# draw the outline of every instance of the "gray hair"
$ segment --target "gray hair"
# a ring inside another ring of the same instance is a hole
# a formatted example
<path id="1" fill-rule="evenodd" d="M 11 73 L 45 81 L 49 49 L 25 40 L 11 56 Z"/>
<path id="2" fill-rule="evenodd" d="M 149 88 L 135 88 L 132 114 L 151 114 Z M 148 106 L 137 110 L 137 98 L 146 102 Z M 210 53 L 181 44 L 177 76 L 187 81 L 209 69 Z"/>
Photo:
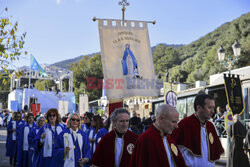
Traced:
<path id="1" fill-rule="evenodd" d="M 78 128 L 80 131 L 81 127 L 81 119 L 78 113 L 73 113 L 69 115 L 67 123 L 67 128 L 71 128 L 70 127 L 71 120 L 74 115 L 77 116 L 80 121 L 79 124 Z"/>
<path id="2" fill-rule="evenodd" d="M 157 118 L 161 115 L 167 114 L 171 111 L 175 111 L 173 110 L 178 111 L 175 109 L 176 108 L 172 106 L 167 104 L 163 104 L 161 105 L 156 109 L 155 114 L 156 118 Z"/>
<path id="3" fill-rule="evenodd" d="M 233 117 L 233 121 L 236 122 L 240 120 L 240 116 L 237 114 L 236 113 Z"/>
<path id="4" fill-rule="evenodd" d="M 130 113 L 128 112 L 129 111 L 123 108 L 117 108 L 119 109 L 115 109 L 110 116 L 112 122 L 115 122 L 117 119 L 118 114 L 120 114 L 124 113 L 129 115 L 130 117 Z"/>

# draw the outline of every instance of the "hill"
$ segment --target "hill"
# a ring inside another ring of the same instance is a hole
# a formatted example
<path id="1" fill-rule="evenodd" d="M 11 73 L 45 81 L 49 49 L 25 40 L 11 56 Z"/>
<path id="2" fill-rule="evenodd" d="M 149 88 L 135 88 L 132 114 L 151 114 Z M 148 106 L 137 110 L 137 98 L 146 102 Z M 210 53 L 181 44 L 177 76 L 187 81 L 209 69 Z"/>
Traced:
<path id="1" fill-rule="evenodd" d="M 170 77 L 172 81 L 192 83 L 197 80 L 203 80 L 208 82 L 210 75 L 228 70 L 224 66 L 220 66 L 217 56 L 217 51 L 222 44 L 226 51 L 226 55 L 233 55 L 232 45 L 236 39 L 241 43 L 241 50 L 242 50 L 239 62 L 232 66 L 235 68 L 250 65 L 250 12 L 236 19 L 231 22 L 226 23 L 222 25 L 213 31 L 193 42 L 187 45 L 183 46 L 179 48 L 167 48 L 163 46 L 159 46 L 155 48 L 155 52 L 153 54 L 154 65 L 157 73 L 165 73 L 166 70 L 170 71 Z"/>
<path id="2" fill-rule="evenodd" d="M 81 55 L 77 57 L 70 59 L 64 60 L 53 64 L 50 66 L 57 66 L 63 68 L 69 69 L 71 65 L 71 64 L 76 63 L 77 63 L 85 56 L 91 57 L 96 54 L 100 54 L 100 52 L 96 53 L 94 53 L 86 55 Z"/>
<path id="3" fill-rule="evenodd" d="M 97 53 L 94 53 L 86 55 L 81 55 L 77 57 L 70 59 L 64 60 L 53 64 L 50 66 L 57 66 L 62 68 L 66 68 L 69 69 L 71 65 L 71 64 L 76 63 L 77 63 L 85 56 L 91 57 L 97 54 L 100 54 L 100 52 L 95 52 Z M 167 44 L 163 43 L 163 45 L 165 45 L 167 47 L 172 46 L 170 47 L 178 48 L 183 46 L 185 45 L 179 44 Z M 162 45 L 160 44 L 157 45 L 152 47 L 151 48 L 153 53 L 155 49 L 158 45 Z"/>

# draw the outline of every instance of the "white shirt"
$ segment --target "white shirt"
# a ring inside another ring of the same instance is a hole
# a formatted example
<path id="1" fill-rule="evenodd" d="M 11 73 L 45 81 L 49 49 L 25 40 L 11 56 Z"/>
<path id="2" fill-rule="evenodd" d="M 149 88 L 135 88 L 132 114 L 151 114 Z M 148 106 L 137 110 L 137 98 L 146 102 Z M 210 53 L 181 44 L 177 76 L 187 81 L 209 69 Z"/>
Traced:
<path id="1" fill-rule="evenodd" d="M 172 159 L 170 151 L 167 143 L 166 136 L 164 136 L 163 140 L 166 152 L 168 157 L 168 161 L 170 165 L 170 167 L 174 167 L 174 163 Z"/>
<path id="2" fill-rule="evenodd" d="M 77 139 L 77 135 L 76 137 L 78 129 L 78 127 L 75 132 L 74 130 L 70 128 L 70 132 L 73 134 L 74 138 L 75 141 Z"/>
<path id="3" fill-rule="evenodd" d="M 201 147 L 202 157 L 194 156 L 189 150 L 182 146 L 178 146 L 182 154 L 187 166 L 190 167 L 214 167 L 215 163 L 208 160 L 208 146 L 206 134 L 206 130 L 205 127 L 201 127 Z"/>
<path id="4" fill-rule="evenodd" d="M 115 164 L 116 166 L 114 167 L 119 167 L 119 162 L 121 154 L 123 143 L 123 142 L 122 138 L 116 138 L 116 148 L 115 146 L 116 151 L 115 160 Z"/>

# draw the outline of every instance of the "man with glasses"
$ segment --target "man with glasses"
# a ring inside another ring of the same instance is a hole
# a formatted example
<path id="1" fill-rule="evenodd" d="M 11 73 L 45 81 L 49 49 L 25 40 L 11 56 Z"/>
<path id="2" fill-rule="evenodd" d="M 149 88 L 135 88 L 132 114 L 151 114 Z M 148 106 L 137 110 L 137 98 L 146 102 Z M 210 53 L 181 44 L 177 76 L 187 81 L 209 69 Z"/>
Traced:
<path id="1" fill-rule="evenodd" d="M 115 109 L 115 110 L 111 115 L 111 119 L 113 123 L 114 129 L 103 137 L 99 143 L 93 156 L 92 163 L 93 167 L 128 167 L 130 158 L 131 155 L 138 135 L 128 130 L 129 124 L 129 113 L 126 109 L 120 108 L 119 109 Z"/>
<path id="2" fill-rule="evenodd" d="M 179 114 L 175 108 L 167 104 L 163 104 L 158 107 L 155 113 L 156 115 L 156 120 L 144 133 L 140 135 L 136 143 L 130 162 L 130 167 L 150 167 L 154 166 L 161 167 L 185 167 L 186 165 L 182 156 L 182 155 L 173 139 L 170 136 L 173 130 L 179 126 L 177 124 L 179 120 Z"/>

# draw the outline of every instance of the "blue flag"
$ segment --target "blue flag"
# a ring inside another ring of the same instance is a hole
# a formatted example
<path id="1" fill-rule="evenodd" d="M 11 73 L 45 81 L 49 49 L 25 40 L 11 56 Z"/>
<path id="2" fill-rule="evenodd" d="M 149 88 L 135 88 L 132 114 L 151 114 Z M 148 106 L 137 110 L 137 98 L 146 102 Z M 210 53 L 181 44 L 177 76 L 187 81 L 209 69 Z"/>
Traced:
<path id="1" fill-rule="evenodd" d="M 32 71 L 39 71 L 41 75 L 48 77 L 48 75 L 46 74 L 44 70 L 39 64 L 36 60 L 32 54 L 30 57 L 30 66 Z"/>

